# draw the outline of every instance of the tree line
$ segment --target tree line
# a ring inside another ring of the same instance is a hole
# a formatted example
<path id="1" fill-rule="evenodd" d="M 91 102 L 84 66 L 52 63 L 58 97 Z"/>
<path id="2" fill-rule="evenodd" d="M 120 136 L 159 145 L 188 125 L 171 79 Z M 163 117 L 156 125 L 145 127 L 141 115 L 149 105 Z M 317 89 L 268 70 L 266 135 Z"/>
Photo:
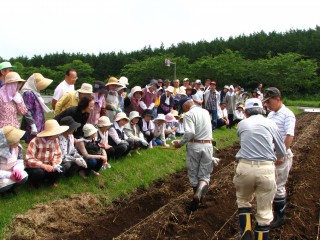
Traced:
<path id="1" fill-rule="evenodd" d="M 34 55 L 31 59 L 23 56 L 7 59 L 16 65 L 19 73 L 26 78 L 34 72 L 41 72 L 44 76 L 54 79 L 54 83 L 48 88 L 52 90 L 63 78 L 65 70 L 70 67 L 75 68 L 78 73 L 79 79 L 77 83 L 78 88 L 82 82 L 104 81 L 110 76 L 127 76 L 131 85 L 143 85 L 151 78 L 173 79 L 173 66 L 167 68 L 164 64 L 165 57 L 176 63 L 177 73 L 177 78 L 189 77 L 191 80 L 211 78 L 216 80 L 221 88 L 225 84 L 233 84 L 242 86 L 248 89 L 254 88 L 258 82 L 279 87 L 286 94 L 290 96 L 300 96 L 318 94 L 320 87 L 319 69 L 320 57 L 320 27 L 316 25 L 316 29 L 300 30 L 292 30 L 282 33 L 273 32 L 267 33 L 263 31 L 251 34 L 247 36 L 243 35 L 227 39 L 217 38 L 210 42 L 204 41 L 193 43 L 182 42 L 167 48 L 162 45 L 158 48 L 145 47 L 140 50 L 127 53 L 121 52 L 114 52 L 94 54 L 72 53 L 54 53 L 43 55 Z"/>

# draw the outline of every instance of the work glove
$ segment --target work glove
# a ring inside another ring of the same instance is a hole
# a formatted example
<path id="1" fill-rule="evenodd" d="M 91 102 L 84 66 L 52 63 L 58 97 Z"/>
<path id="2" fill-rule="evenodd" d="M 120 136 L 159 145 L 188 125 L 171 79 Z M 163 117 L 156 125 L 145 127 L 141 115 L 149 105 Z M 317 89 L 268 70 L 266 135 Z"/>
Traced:
<path id="1" fill-rule="evenodd" d="M 87 164 L 83 158 L 75 158 L 75 162 L 78 166 L 82 167 L 87 168 Z"/>
<path id="2" fill-rule="evenodd" d="M 33 124 L 29 127 L 31 127 L 31 135 L 37 135 L 38 133 L 38 132 L 37 128 L 35 124 Z"/>
<path id="3" fill-rule="evenodd" d="M 91 140 L 82 138 L 80 138 L 76 140 L 78 141 L 76 142 L 91 142 Z"/>
<path id="4" fill-rule="evenodd" d="M 10 179 L 16 182 L 20 182 L 21 181 L 23 177 L 20 171 L 18 170 L 13 170 L 10 176 Z"/>
<path id="5" fill-rule="evenodd" d="M 17 92 L 13 98 L 13 101 L 18 104 L 22 102 L 23 100 L 23 99 L 19 92 Z"/>
<path id="6" fill-rule="evenodd" d="M 148 146 L 147 140 L 146 142 L 144 139 L 140 139 L 140 143 L 144 146 L 146 146 L 144 147 Z"/>
<path id="7" fill-rule="evenodd" d="M 63 167 L 59 164 L 54 167 L 55 171 L 59 172 L 60 173 L 64 172 L 63 171 L 62 169 Z"/>
<path id="8" fill-rule="evenodd" d="M 111 165 L 108 163 L 100 168 L 103 170 L 106 170 L 107 168 L 111 168 Z"/>

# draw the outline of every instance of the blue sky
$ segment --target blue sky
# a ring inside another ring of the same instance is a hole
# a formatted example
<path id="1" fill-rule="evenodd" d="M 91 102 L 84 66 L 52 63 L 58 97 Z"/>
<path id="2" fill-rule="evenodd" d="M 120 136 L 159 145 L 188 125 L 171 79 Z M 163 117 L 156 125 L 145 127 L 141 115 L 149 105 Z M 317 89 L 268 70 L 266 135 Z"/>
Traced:
<path id="1" fill-rule="evenodd" d="M 0 56 L 5 59 L 12 57 L 23 56 L 31 57 L 34 55 L 65 51 L 70 52 L 93 53 L 119 51 L 128 52 L 141 49 L 145 46 L 158 47 L 163 43 L 165 47 L 184 41 L 189 42 L 196 42 L 202 40 L 210 41 L 216 38 L 227 38 L 231 36 L 246 35 L 263 30 L 267 32 L 273 31 L 282 32 L 292 29 L 305 29 L 314 28 L 320 24 L 319 10 L 320 6 L 320 0 L 199 0 L 98 0 L 80 0 L 76 1 L 66 0 L 11 0 L 1 2 L 1 22 L 0 41 L 1 45 Z"/>

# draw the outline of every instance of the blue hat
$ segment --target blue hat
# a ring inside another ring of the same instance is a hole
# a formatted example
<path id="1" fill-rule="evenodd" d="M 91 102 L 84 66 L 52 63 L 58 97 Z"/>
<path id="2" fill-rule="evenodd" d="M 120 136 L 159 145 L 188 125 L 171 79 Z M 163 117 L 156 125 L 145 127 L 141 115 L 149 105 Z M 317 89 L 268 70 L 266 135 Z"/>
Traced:
<path id="1" fill-rule="evenodd" d="M 189 97 L 184 97 L 186 98 L 181 98 L 179 101 L 179 105 L 182 109 L 183 104 L 189 100 L 193 99 Z"/>

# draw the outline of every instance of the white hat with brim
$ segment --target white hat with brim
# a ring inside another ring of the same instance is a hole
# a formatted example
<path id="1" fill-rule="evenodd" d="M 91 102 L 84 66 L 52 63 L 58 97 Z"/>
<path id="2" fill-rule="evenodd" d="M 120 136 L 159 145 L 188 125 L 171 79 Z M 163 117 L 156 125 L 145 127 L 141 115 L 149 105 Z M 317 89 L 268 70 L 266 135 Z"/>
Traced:
<path id="1" fill-rule="evenodd" d="M 110 85 L 116 85 L 118 87 L 122 87 L 122 84 L 118 82 L 120 81 L 118 79 L 114 77 L 111 77 L 108 79 L 108 83 L 105 85 L 106 87 Z"/>
<path id="2" fill-rule="evenodd" d="M 13 144 L 18 143 L 25 133 L 25 131 L 18 129 L 8 125 L 8 126 L 3 127 L 3 133 L 6 139 L 7 143 L 8 146 Z"/>
<path id="3" fill-rule="evenodd" d="M 175 92 L 174 91 L 174 87 L 173 86 L 169 86 L 164 90 L 167 91 L 171 93 Z"/>
<path id="4" fill-rule="evenodd" d="M 83 128 L 84 137 L 88 137 L 92 135 L 98 131 L 92 124 L 91 124 L 88 123 L 84 125 Z"/>
<path id="5" fill-rule="evenodd" d="M 158 121 L 161 120 L 166 121 L 165 116 L 164 114 L 158 114 L 158 115 L 154 120 L 154 121 Z"/>
<path id="6" fill-rule="evenodd" d="M 99 118 L 98 121 L 97 126 L 100 127 L 108 127 L 112 125 L 112 124 L 110 120 L 107 116 L 103 116 Z"/>
<path id="7" fill-rule="evenodd" d="M 135 111 L 131 111 L 129 115 L 130 122 L 131 121 L 135 118 L 141 118 L 141 115 L 140 117 L 139 112 Z"/>
<path id="8" fill-rule="evenodd" d="M 84 83 L 80 86 L 82 87 L 78 90 L 76 90 L 80 93 L 88 94 L 92 94 L 93 93 L 93 89 L 92 85 L 87 83 Z"/>
<path id="9" fill-rule="evenodd" d="M 119 78 L 119 83 L 123 85 L 129 85 L 128 80 L 128 78 L 124 76 L 123 76 Z"/>
<path id="10" fill-rule="evenodd" d="M 47 120 L 44 125 L 44 130 L 37 134 L 37 137 L 46 137 L 58 135 L 68 130 L 69 128 L 69 126 L 60 126 L 58 122 L 56 120 L 52 119 L 48 120 Z"/>
<path id="11" fill-rule="evenodd" d="M 131 120 L 127 117 L 126 113 L 122 112 L 119 112 L 116 116 L 114 121 L 118 122 L 119 121 L 123 119 L 127 119 L 125 120 L 129 121 Z"/>
<path id="12" fill-rule="evenodd" d="M 14 72 L 10 72 L 6 75 L 3 85 L 6 84 L 8 84 L 16 82 L 24 82 L 27 80 L 22 79 L 18 73 Z"/>
<path id="13" fill-rule="evenodd" d="M 262 101 L 260 99 L 256 98 L 249 98 L 251 99 L 247 99 L 245 103 L 245 110 L 255 108 L 259 108 L 263 109 Z"/>

